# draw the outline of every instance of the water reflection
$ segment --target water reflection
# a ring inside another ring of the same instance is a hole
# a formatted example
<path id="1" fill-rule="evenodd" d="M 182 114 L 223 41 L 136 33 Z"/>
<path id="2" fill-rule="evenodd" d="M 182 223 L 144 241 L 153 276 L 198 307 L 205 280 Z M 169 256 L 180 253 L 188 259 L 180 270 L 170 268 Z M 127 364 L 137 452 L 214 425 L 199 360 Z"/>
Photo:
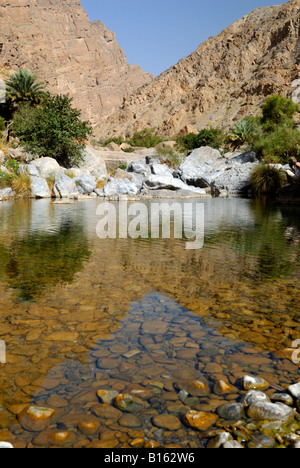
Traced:
<path id="1" fill-rule="evenodd" d="M 8 231 L 8 235 L 0 240 L 0 279 L 5 281 L 9 287 L 17 292 L 19 299 L 26 301 L 36 300 L 40 295 L 45 293 L 58 284 L 72 283 L 75 274 L 83 269 L 84 264 L 90 256 L 87 234 L 81 219 L 74 217 L 73 213 L 65 209 L 53 210 L 50 204 L 43 201 L 28 205 L 25 201 L 23 205 L 26 208 L 22 214 L 17 210 L 18 216 L 13 212 L 12 219 L 8 220 L 7 213 L 3 213 L 2 226 L 3 234 Z M 17 218 L 21 214 L 21 221 Z"/>
<path id="2" fill-rule="evenodd" d="M 148 380 L 159 381 L 167 376 L 175 379 L 181 371 L 196 377 L 203 372 L 212 387 L 219 373 L 234 381 L 243 372 L 261 373 L 283 384 L 298 380 L 298 368 L 287 359 L 275 358 L 277 351 L 291 347 L 291 342 L 299 338 L 299 280 L 300 274 L 299 209 L 280 209 L 241 199 L 223 200 L 204 200 L 205 216 L 205 243 L 203 248 L 195 251 L 185 250 L 185 239 L 99 239 L 96 234 L 98 200 L 79 201 L 71 205 L 54 205 L 48 201 L 24 201 L 0 204 L 0 337 L 7 345 L 7 363 L 2 368 L 1 399 L 4 409 L 33 401 L 43 404 L 63 403 L 67 413 L 72 408 L 81 412 L 84 405 L 89 409 L 95 401 L 95 388 L 101 384 L 123 390 L 122 385 Z M 159 327 L 144 333 L 143 322 L 158 322 Z M 160 410 L 164 409 L 165 401 L 155 396 L 153 402 Z M 17 431 L 15 435 L 31 441 L 31 435 Z M 7 421 L 15 417 L 8 413 Z M 111 368 L 116 358 L 117 366 Z"/>

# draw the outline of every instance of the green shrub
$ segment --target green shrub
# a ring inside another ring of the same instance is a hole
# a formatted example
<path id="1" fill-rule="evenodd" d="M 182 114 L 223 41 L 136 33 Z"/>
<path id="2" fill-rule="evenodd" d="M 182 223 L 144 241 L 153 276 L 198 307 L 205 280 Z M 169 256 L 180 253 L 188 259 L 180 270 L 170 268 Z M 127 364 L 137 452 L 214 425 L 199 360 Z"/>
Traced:
<path id="1" fill-rule="evenodd" d="M 3 188 L 11 187 L 13 177 L 12 175 L 5 172 L 1 170 L 0 171 L 0 189 L 5 189 Z"/>
<path id="2" fill-rule="evenodd" d="M 124 141 L 122 137 L 113 137 L 108 139 L 103 142 L 102 146 L 105 147 L 109 144 L 112 143 L 112 142 L 118 144 L 116 145 L 121 145 Z"/>
<path id="3" fill-rule="evenodd" d="M 0 132 L 2 132 L 6 129 L 5 120 L 4 118 L 0 116 Z"/>
<path id="4" fill-rule="evenodd" d="M 145 129 L 141 131 L 137 132 L 135 132 L 133 136 L 128 140 L 126 142 L 130 145 L 134 147 L 139 147 L 150 148 L 154 147 L 163 141 L 163 138 L 158 134 L 156 129 L 152 128 L 153 129 Z"/>
<path id="5" fill-rule="evenodd" d="M 162 156 L 163 161 L 167 163 L 171 168 L 175 169 L 179 168 L 178 167 L 181 163 L 183 159 L 182 155 L 179 154 L 175 152 L 173 148 L 169 147 L 165 147 L 159 146 L 157 148 L 157 153 L 161 156 Z"/>
<path id="6" fill-rule="evenodd" d="M 72 108 L 72 100 L 67 96 L 59 95 L 52 98 L 49 95 L 48 99 L 43 101 L 40 106 L 34 108 L 29 105 L 22 105 L 20 109 L 15 115 L 13 123 L 13 131 L 27 151 L 34 153 L 37 157 L 43 157 L 47 156 L 56 159 L 60 165 L 68 168 L 79 163 L 82 158 L 82 153 L 86 140 L 92 133 L 92 128 L 88 122 L 80 120 L 80 111 L 76 109 Z"/>
<path id="7" fill-rule="evenodd" d="M 4 164 L 5 170 L 0 170 L 0 189 L 10 187 L 18 195 L 29 196 L 31 192 L 31 183 L 29 175 L 25 171 L 25 173 L 21 172 L 21 173 L 18 172 L 18 168 L 21 164 L 13 159 L 11 159 Z"/>
<path id="8" fill-rule="evenodd" d="M 289 157 L 299 155 L 300 141 L 300 132 L 296 129 L 289 127 L 281 126 L 277 126 L 273 131 L 265 132 L 257 140 L 253 145 L 253 148 L 256 152 L 258 156 L 268 163 L 281 163 L 286 164 Z"/>
<path id="9" fill-rule="evenodd" d="M 278 95 L 273 95 L 266 98 L 265 102 L 262 106 L 262 112 L 261 123 L 269 127 L 272 127 L 280 125 L 292 126 L 294 125 L 293 118 L 296 113 L 299 112 L 299 106 L 291 100 Z"/>
<path id="10" fill-rule="evenodd" d="M 186 153 L 200 147 L 207 146 L 212 148 L 219 149 L 222 145 L 224 141 L 224 137 L 223 132 L 219 129 L 215 129 L 205 129 L 201 130 L 198 134 L 191 133 L 185 136 L 177 137 L 176 142 L 176 147 L 180 152 Z"/>
<path id="11" fill-rule="evenodd" d="M 260 198 L 265 195 L 275 195 L 282 186 L 285 180 L 285 176 L 282 172 L 271 166 L 263 164 L 256 166 L 251 175 L 250 183 L 251 191 L 255 197 Z"/>

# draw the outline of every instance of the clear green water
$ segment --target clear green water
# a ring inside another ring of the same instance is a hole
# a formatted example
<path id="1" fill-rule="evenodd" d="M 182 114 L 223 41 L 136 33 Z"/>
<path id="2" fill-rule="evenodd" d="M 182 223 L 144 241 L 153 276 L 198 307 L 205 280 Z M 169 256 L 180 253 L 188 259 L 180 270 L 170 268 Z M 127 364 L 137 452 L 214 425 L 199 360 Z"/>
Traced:
<path id="1" fill-rule="evenodd" d="M 129 446 L 136 439 L 141 439 L 143 444 L 152 439 L 162 446 L 173 444 L 184 447 L 203 446 L 202 438 L 184 425 L 174 431 L 156 427 L 152 418 L 158 414 L 176 415 L 180 421 L 188 408 L 214 413 L 224 401 L 238 400 L 242 394 L 239 380 L 246 374 L 263 376 L 273 384 L 284 387 L 299 380 L 299 365 L 292 362 L 287 351 L 300 336 L 299 282 L 300 278 L 300 209 L 290 207 L 271 207 L 262 203 L 239 199 L 205 199 L 205 241 L 203 249 L 191 251 L 185 249 L 185 239 L 99 239 L 96 234 L 98 200 L 79 201 L 71 205 L 55 205 L 48 201 L 21 201 L 0 204 L 0 338 L 6 343 L 6 364 L 0 364 L 0 440 L 8 440 L 17 446 L 91 446 L 95 444 L 111 447 Z M 105 413 L 95 391 L 101 389 L 127 393 L 134 388 L 151 390 L 138 414 L 140 426 Z M 51 407 L 56 410 L 55 417 L 46 431 L 30 431 L 22 425 L 21 410 L 29 404 Z M 204 395 L 190 395 L 188 402 L 177 399 L 181 381 L 192 381 L 203 377 L 210 390 Z M 95 417 L 101 425 L 92 435 L 79 428 L 81 419 Z M 215 392 L 215 385 L 221 379 L 233 386 L 231 392 L 221 395 Z M 69 431 L 71 437 L 63 442 L 51 439 L 57 430 Z"/>

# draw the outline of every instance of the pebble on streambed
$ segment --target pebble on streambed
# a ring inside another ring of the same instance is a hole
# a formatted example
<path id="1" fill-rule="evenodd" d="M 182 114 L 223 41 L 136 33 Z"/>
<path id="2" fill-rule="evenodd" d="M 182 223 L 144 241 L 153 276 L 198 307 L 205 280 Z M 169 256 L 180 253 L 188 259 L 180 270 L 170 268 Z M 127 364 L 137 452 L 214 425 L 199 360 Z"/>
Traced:
<path id="1" fill-rule="evenodd" d="M 175 392 L 168 386 L 170 402 L 174 402 L 174 406 L 168 404 L 167 408 L 174 408 L 175 413 L 165 411 L 161 413 L 155 409 L 155 392 L 146 386 L 134 386 L 127 392 L 120 393 L 110 388 L 99 388 L 87 393 L 93 401 L 84 405 L 89 410 L 85 412 L 78 409 L 78 413 L 64 414 L 63 409 L 32 405 L 23 408 L 18 415 L 18 420 L 22 429 L 32 434 L 30 445 L 34 447 L 75 447 L 124 448 L 128 446 L 138 448 L 166 447 L 172 445 L 173 434 L 180 437 L 192 447 L 199 446 L 200 441 L 206 448 L 264 448 L 283 447 L 300 448 L 300 414 L 298 413 L 300 405 L 300 383 L 288 387 L 286 391 L 274 393 L 271 397 L 256 387 L 270 387 L 269 383 L 259 377 L 244 376 L 242 380 L 243 395 L 241 401 L 229 401 L 218 406 L 215 411 L 200 411 L 199 399 L 195 409 L 191 409 L 184 402 L 196 403 L 198 397 L 192 397 L 189 392 L 200 395 L 201 399 L 206 397 L 200 381 L 186 381 L 186 398 L 183 403 L 179 398 L 183 391 L 183 382 L 174 385 Z M 156 382 L 156 392 L 167 392 L 163 385 Z M 0 443 L 4 449 L 7 443 Z"/>

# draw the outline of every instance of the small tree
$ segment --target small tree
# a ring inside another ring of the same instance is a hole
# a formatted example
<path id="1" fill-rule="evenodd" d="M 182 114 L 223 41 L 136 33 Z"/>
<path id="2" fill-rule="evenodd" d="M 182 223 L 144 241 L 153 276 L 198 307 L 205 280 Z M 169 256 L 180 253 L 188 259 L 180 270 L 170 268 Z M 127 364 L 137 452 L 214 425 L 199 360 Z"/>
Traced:
<path id="1" fill-rule="evenodd" d="M 23 105 L 15 115 L 13 125 L 13 133 L 19 138 L 22 145 L 29 151 L 40 157 L 48 156 L 57 160 L 59 164 L 67 168 L 71 167 L 79 163 L 82 158 L 82 151 L 88 137 L 92 135 L 92 129 L 89 122 L 80 120 L 81 112 L 72 107 L 72 99 L 67 96 L 61 95 L 54 97 L 49 96 L 43 101 L 40 106 L 33 108 L 28 105 Z"/>

